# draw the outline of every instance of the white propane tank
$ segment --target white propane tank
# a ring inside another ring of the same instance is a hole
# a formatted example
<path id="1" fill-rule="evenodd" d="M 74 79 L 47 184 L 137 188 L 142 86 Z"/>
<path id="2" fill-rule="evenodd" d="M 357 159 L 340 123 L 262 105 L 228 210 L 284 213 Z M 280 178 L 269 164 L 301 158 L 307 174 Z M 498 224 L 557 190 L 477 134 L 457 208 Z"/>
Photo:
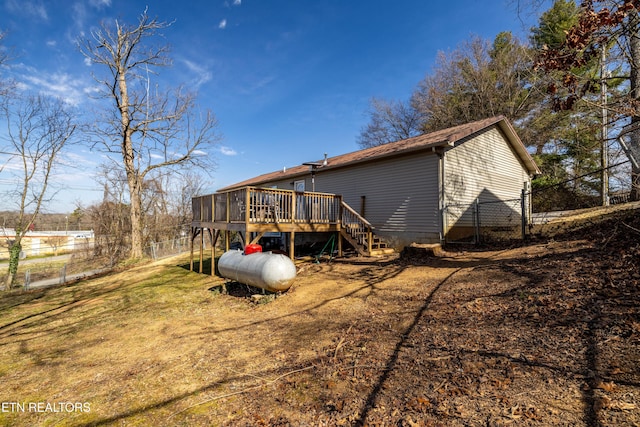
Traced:
<path id="1" fill-rule="evenodd" d="M 296 275 L 296 267 L 292 260 L 286 256 L 281 254 L 275 254 L 271 252 L 256 252 L 245 256 L 241 250 L 231 250 L 223 254 L 218 261 L 218 270 L 221 276 L 238 282 L 274 292 L 283 291 L 287 290 L 291 285 L 292 280 Z"/>

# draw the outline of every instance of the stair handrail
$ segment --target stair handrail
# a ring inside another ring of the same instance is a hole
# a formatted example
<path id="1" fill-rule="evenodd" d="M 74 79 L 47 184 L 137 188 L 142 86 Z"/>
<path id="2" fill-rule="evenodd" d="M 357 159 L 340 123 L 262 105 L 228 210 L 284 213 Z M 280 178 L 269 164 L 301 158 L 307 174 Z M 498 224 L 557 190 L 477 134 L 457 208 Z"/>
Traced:
<path id="1" fill-rule="evenodd" d="M 341 206 L 352 214 L 361 222 L 368 227 L 372 229 L 374 228 L 370 222 L 369 222 L 350 206 L 345 202 L 341 200 Z"/>
<path id="2" fill-rule="evenodd" d="M 363 217 L 346 203 L 341 199 L 341 205 L 343 209 L 341 216 L 341 220 L 342 226 L 347 231 L 349 231 L 345 226 L 350 223 L 345 217 L 345 213 L 349 213 L 354 220 L 356 220 L 360 227 L 364 228 L 366 232 L 366 250 L 369 255 L 372 251 L 373 228 L 372 224 Z M 365 242 L 358 240 L 358 244 L 364 246 Z M 354 237 L 350 232 L 349 234 Z"/>

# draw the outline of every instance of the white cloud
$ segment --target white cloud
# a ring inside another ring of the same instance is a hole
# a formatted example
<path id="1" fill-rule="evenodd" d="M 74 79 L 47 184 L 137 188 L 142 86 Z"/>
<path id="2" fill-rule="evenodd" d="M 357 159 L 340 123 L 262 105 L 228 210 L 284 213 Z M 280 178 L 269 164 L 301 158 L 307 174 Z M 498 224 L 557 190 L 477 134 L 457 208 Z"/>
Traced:
<path id="1" fill-rule="evenodd" d="M 62 158 L 65 163 L 65 166 L 90 166 L 95 169 L 97 163 L 95 160 L 95 154 L 89 152 L 85 151 L 75 152 L 70 151 L 65 153 Z"/>
<path id="2" fill-rule="evenodd" d="M 219 23 L 218 28 L 221 29 L 225 29 L 227 25 L 227 21 L 228 20 L 224 19 Z"/>
<path id="3" fill-rule="evenodd" d="M 92 66 L 92 60 L 90 58 L 86 57 L 85 57 L 83 61 L 86 66 Z"/>
<path id="4" fill-rule="evenodd" d="M 48 74 L 41 72 L 33 73 L 22 75 L 23 82 L 25 82 L 25 87 L 32 88 L 39 92 L 59 98 L 71 105 L 77 106 L 86 98 L 85 89 L 80 81 L 73 78 L 68 73 L 58 73 Z"/>
<path id="5" fill-rule="evenodd" d="M 110 7 L 111 5 L 111 0 L 90 0 L 89 3 L 92 6 L 96 8 L 100 9 L 103 7 Z"/>
<path id="6" fill-rule="evenodd" d="M 13 13 L 19 13 L 32 16 L 44 20 L 48 20 L 48 15 L 47 11 L 45 7 L 41 1 L 7 0 L 5 4 L 8 10 Z"/>
<path id="7" fill-rule="evenodd" d="M 29 88 L 29 86 L 22 82 L 16 82 L 15 84 L 16 89 L 17 89 L 20 91 L 27 91 Z"/>
<path id="8" fill-rule="evenodd" d="M 46 42 L 46 45 L 49 47 L 55 47 L 57 44 L 58 43 L 54 40 L 50 40 Z"/>
<path id="9" fill-rule="evenodd" d="M 259 91 L 266 87 L 270 86 L 273 82 L 277 80 L 277 76 L 273 75 L 268 75 L 244 85 L 240 89 L 241 94 L 253 94 L 257 91 Z"/>
<path id="10" fill-rule="evenodd" d="M 233 3 L 233 5 L 237 6 L 241 5 L 241 0 L 234 0 Z"/>
<path id="11" fill-rule="evenodd" d="M 195 82 L 195 86 L 198 87 L 212 79 L 212 72 L 206 68 L 195 62 L 183 58 L 183 61 L 189 70 L 197 75 L 196 81 Z"/>
<path id="12" fill-rule="evenodd" d="M 12 174 L 16 172 L 22 172 L 24 167 L 21 161 L 19 156 L 10 156 L 12 157 L 4 156 L 0 160 L 0 166 L 5 174 Z M 15 180 L 10 179 L 8 182 L 15 183 Z M 5 180 L 0 180 L 1 181 Z"/>
<path id="13" fill-rule="evenodd" d="M 220 153 L 227 156 L 236 156 L 238 153 L 233 148 L 225 146 L 220 146 L 217 148 Z"/>
<path id="14" fill-rule="evenodd" d="M 84 3 L 76 2 L 72 8 L 72 16 L 74 23 L 75 28 L 74 32 L 79 32 L 84 39 L 83 29 L 88 16 L 87 9 Z"/>
<path id="15" fill-rule="evenodd" d="M 96 95 L 100 93 L 102 89 L 102 88 L 96 85 L 92 86 L 87 86 L 82 89 L 82 92 L 87 95 L 90 96 Z"/>

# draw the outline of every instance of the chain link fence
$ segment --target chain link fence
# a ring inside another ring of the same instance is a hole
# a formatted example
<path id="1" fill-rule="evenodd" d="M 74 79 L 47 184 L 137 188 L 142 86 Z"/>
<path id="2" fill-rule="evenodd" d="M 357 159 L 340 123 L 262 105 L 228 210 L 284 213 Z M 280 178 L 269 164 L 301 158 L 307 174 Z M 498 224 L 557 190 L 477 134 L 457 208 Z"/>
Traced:
<path id="1" fill-rule="evenodd" d="M 174 256 L 190 251 L 190 238 L 185 236 L 179 238 L 167 240 L 159 242 L 154 242 L 146 247 L 145 254 L 150 258 L 156 260 L 169 257 Z M 206 244 L 206 238 L 205 240 L 205 246 Z"/>
<path id="2" fill-rule="evenodd" d="M 91 244 L 69 253 L 64 253 L 58 256 L 32 257 L 22 259 L 19 264 L 15 282 L 13 287 L 26 289 L 25 290 L 62 284 L 103 273 L 112 269 L 116 263 L 110 256 L 96 256 L 94 249 Z M 150 258 L 155 260 L 187 253 L 190 249 L 188 236 L 159 242 L 154 242 L 145 248 L 145 254 Z M 0 262 L 0 288 L 4 287 L 8 274 L 8 260 Z"/>
<path id="3" fill-rule="evenodd" d="M 83 278 L 96 275 L 109 270 L 113 267 L 108 258 L 94 257 L 91 250 L 82 250 L 67 254 L 47 257 L 22 259 L 19 263 L 15 281 L 13 286 L 29 289 L 62 284 Z M 8 274 L 8 261 L 0 263 L 0 282 L 4 287 Z"/>
<path id="4" fill-rule="evenodd" d="M 528 215 L 528 195 L 523 192 L 522 197 L 516 199 L 496 200 L 482 202 L 478 200 L 471 204 L 449 203 L 444 210 L 444 216 L 445 242 L 451 244 L 459 243 L 474 244 L 525 238 Z"/>
<path id="5" fill-rule="evenodd" d="M 631 166 L 629 161 L 624 161 L 613 165 L 560 182 L 534 188 L 531 192 L 532 213 L 529 222 L 534 225 L 545 224 L 576 213 L 576 211 L 585 210 L 607 206 L 613 206 L 632 202 L 631 181 Z M 603 178 L 608 185 L 602 186 Z"/>
<path id="6" fill-rule="evenodd" d="M 607 168 L 607 175 L 599 170 L 551 185 L 539 186 L 530 191 L 523 190 L 519 198 L 503 200 L 477 200 L 472 203 L 450 203 L 443 209 L 443 218 L 446 243 L 462 243 L 473 244 L 526 239 L 532 234 L 534 226 L 546 224 L 570 215 L 575 215 L 578 211 L 627 203 L 632 201 L 630 180 L 624 177 L 630 177 L 629 162 L 622 162 Z M 609 185 L 603 197 L 602 193 L 602 177 L 608 175 Z"/>
<path id="7" fill-rule="evenodd" d="M 566 211 L 591 208 L 606 205 L 625 203 L 631 201 L 631 165 L 629 160 L 612 165 L 604 169 L 600 169 L 567 179 L 542 185 L 534 180 L 534 187 L 531 192 L 532 211 L 537 213 L 548 212 Z"/>

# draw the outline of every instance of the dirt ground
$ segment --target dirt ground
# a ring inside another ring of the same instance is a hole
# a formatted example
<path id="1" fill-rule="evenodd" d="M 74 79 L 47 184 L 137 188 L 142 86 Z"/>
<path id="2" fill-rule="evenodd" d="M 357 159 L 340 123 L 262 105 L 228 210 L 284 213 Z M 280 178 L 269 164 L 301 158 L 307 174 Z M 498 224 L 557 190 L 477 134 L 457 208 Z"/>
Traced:
<path id="1" fill-rule="evenodd" d="M 0 402 L 89 402 L 91 411 L 0 413 L 0 422 L 8 425 L 371 426 L 640 426 L 640 216 L 628 214 L 560 236 L 513 247 L 451 248 L 436 257 L 416 247 L 387 258 L 359 258 L 299 263 L 297 280 L 286 294 L 251 297 L 247 286 L 229 283 L 226 294 L 221 292 L 221 280 L 186 271 L 184 258 L 139 268 L 78 286 L 4 299 L 0 343 L 6 363 L 0 367 Z"/>

